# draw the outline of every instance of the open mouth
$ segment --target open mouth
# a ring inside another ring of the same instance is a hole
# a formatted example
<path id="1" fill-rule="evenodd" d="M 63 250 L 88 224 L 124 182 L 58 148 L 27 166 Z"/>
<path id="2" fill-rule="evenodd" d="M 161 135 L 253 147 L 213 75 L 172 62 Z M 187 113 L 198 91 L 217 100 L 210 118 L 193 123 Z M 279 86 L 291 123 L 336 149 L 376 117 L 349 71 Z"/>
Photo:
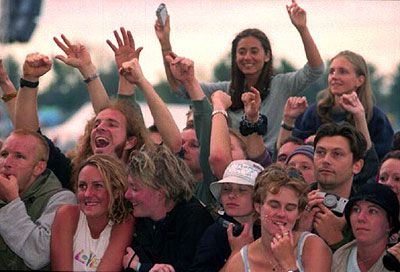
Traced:
<path id="1" fill-rule="evenodd" d="M 108 139 L 104 137 L 97 137 L 95 140 L 95 146 L 98 148 L 103 148 L 107 147 L 110 143 Z"/>

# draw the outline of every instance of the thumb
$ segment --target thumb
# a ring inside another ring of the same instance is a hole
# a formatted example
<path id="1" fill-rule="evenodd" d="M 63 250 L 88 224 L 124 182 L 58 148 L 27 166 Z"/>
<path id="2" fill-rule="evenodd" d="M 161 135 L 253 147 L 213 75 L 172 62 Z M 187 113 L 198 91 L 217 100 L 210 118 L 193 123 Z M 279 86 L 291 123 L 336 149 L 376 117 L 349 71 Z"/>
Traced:
<path id="1" fill-rule="evenodd" d="M 134 252 L 132 248 L 131 247 L 127 247 L 126 249 L 126 253 L 129 254 L 133 254 Z"/>
<path id="2" fill-rule="evenodd" d="M 137 58 L 139 58 L 140 54 L 143 49 L 143 47 L 140 47 L 136 49 Z"/>
<path id="3" fill-rule="evenodd" d="M 232 240 L 234 238 L 233 233 L 233 224 L 231 223 L 229 223 L 227 230 L 228 240 Z"/>
<path id="4" fill-rule="evenodd" d="M 66 57 L 62 55 L 56 55 L 55 58 L 65 63 L 66 63 Z"/>

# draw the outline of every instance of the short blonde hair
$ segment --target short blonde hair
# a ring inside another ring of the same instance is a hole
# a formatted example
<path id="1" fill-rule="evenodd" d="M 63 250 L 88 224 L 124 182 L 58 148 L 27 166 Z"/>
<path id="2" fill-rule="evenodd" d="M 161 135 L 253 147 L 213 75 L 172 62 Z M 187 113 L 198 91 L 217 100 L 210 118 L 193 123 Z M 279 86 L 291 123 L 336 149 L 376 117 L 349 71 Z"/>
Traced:
<path id="1" fill-rule="evenodd" d="M 178 202 L 182 200 L 187 200 L 192 199 L 195 180 L 190 170 L 184 161 L 180 159 L 174 154 L 164 145 L 149 147 L 144 146 L 139 150 L 135 150 L 131 153 L 129 163 L 129 170 L 131 175 L 136 178 L 140 179 L 144 186 L 156 190 L 162 190 L 166 195 L 166 199 L 167 201 L 171 200 L 175 202 Z"/>
<path id="2" fill-rule="evenodd" d="M 263 204 L 266 197 L 268 193 L 277 194 L 283 186 L 292 190 L 296 193 L 299 198 L 298 209 L 299 207 L 299 212 L 303 211 L 307 203 L 307 193 L 308 185 L 304 179 L 298 171 L 294 167 L 283 165 L 276 164 L 272 164 L 259 173 L 256 179 L 253 196 L 254 203 Z"/>

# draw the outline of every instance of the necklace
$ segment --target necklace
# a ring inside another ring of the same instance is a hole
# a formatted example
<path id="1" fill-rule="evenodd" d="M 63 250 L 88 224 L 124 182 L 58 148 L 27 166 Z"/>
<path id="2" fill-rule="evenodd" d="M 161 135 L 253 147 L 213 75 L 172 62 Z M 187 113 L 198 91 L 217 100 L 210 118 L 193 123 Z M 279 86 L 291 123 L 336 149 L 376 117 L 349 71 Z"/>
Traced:
<path id="1" fill-rule="evenodd" d="M 270 251 L 264 246 L 261 241 L 260 244 L 265 261 L 269 264 L 272 269 L 273 272 L 285 272 L 285 271 L 281 266 L 274 256 L 273 256 L 272 252 L 268 252 Z"/>

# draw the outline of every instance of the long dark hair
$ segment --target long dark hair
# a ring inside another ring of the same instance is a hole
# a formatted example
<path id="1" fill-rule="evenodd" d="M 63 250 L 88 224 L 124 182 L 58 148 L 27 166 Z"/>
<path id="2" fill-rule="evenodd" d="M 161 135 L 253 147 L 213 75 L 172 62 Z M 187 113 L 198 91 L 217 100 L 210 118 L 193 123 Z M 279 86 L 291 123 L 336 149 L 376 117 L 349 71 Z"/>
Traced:
<path id="1" fill-rule="evenodd" d="M 232 103 L 231 108 L 233 110 L 242 109 L 244 106 L 241 100 L 241 94 L 243 93 L 245 86 L 245 76 L 242 71 L 241 72 L 236 63 L 236 54 L 237 46 L 240 40 L 247 37 L 253 37 L 259 40 L 263 48 L 265 53 L 270 55 L 270 60 L 264 64 L 264 66 L 256 84 L 254 87 L 260 91 L 261 100 L 264 100 L 267 96 L 269 91 L 269 87 L 273 72 L 273 67 L 272 52 L 270 42 L 267 36 L 263 32 L 258 29 L 246 29 L 240 32 L 235 38 L 232 42 L 231 57 L 231 83 L 229 93 L 232 99 Z"/>

